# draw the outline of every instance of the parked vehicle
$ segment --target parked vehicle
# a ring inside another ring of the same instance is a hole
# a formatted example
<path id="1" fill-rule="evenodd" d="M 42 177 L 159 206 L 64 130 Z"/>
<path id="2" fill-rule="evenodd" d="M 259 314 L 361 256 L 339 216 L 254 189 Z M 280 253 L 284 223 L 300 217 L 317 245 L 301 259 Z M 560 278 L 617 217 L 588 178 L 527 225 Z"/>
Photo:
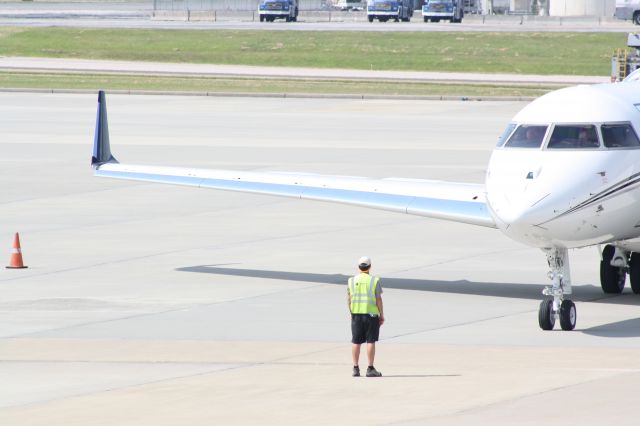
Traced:
<path id="1" fill-rule="evenodd" d="M 628 20 L 632 20 L 636 25 L 640 25 L 640 0 L 626 0 L 622 2 L 618 2 L 616 8 L 614 16 L 619 19 Z"/>
<path id="2" fill-rule="evenodd" d="M 345 11 L 359 11 L 364 10 L 366 3 L 364 0 L 338 0 L 333 7 L 338 10 Z"/>
<path id="3" fill-rule="evenodd" d="M 385 22 L 391 19 L 397 22 L 401 20 L 404 22 L 409 22 L 413 12 L 412 0 L 369 0 L 367 6 L 367 17 L 369 22 L 373 22 L 375 18 L 381 22 Z"/>
<path id="4" fill-rule="evenodd" d="M 426 0 L 423 6 L 422 11 L 424 22 L 438 22 L 441 20 L 448 20 L 453 23 L 461 23 L 464 15 L 462 4 L 462 0 Z"/>
<path id="5" fill-rule="evenodd" d="M 293 22 L 297 21 L 298 11 L 298 0 L 261 0 L 259 6 L 259 14 L 260 22 L 266 21 L 268 22 L 272 22 L 276 19 L 284 19 L 288 22 Z"/>

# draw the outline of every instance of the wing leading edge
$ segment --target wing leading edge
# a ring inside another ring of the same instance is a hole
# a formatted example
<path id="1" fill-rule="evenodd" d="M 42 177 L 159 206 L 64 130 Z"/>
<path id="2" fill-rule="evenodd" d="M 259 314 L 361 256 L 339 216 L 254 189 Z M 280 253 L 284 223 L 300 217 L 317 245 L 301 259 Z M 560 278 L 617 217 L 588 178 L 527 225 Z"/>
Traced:
<path id="1" fill-rule="evenodd" d="M 486 204 L 484 185 L 410 179 L 378 179 L 275 172 L 248 172 L 119 164 L 112 155 L 108 137 L 105 96 L 100 90 L 92 163 L 96 176 L 206 188 L 244 192 L 347 204 L 496 228 Z"/>

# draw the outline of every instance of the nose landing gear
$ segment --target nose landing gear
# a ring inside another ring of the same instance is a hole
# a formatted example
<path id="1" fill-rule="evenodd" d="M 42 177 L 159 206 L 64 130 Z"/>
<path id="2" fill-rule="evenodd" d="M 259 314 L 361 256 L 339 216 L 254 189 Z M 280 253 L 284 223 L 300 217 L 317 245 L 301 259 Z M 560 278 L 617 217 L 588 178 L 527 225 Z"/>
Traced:
<path id="1" fill-rule="evenodd" d="M 548 275 L 552 282 L 551 286 L 546 287 L 543 291 L 543 294 L 548 297 L 541 302 L 538 315 L 539 325 L 543 330 L 553 330 L 557 317 L 560 321 L 560 325 L 563 330 L 573 330 L 576 324 L 577 316 L 575 304 L 570 299 L 564 299 L 564 296 L 571 294 L 570 274 L 568 258 L 568 250 L 564 248 L 545 249 L 550 270 Z"/>

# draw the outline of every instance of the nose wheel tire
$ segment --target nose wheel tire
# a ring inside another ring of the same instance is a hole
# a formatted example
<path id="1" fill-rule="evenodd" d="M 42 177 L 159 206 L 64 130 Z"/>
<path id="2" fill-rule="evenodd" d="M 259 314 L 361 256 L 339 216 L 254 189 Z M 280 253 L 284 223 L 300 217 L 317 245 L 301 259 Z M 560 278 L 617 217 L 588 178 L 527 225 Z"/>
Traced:
<path id="1" fill-rule="evenodd" d="M 553 312 L 553 301 L 550 299 L 545 299 L 540 303 L 539 310 L 539 316 L 538 314 L 539 324 L 540 328 L 544 330 L 552 330 L 555 324 L 555 316 Z"/>
<path id="2" fill-rule="evenodd" d="M 560 311 L 559 315 L 561 328 L 566 331 L 573 330 L 576 324 L 577 316 L 575 304 L 570 300 L 563 300 L 561 304 Z"/>
<path id="3" fill-rule="evenodd" d="M 560 325 L 562 330 L 569 331 L 575 329 L 577 318 L 577 313 L 575 305 L 571 300 L 563 300 L 560 307 L 559 313 Z M 538 319 L 540 328 L 544 330 L 551 330 L 555 327 L 556 316 L 553 310 L 553 299 L 546 299 L 540 302 Z"/>

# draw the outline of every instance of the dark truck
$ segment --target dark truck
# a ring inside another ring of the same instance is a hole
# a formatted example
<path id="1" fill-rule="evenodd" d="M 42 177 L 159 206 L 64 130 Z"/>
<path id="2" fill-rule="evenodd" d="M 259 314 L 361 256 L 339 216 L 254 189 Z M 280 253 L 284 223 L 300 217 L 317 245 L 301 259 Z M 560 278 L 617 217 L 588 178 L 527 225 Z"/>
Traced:
<path id="1" fill-rule="evenodd" d="M 411 17 L 413 14 L 412 0 L 369 0 L 367 4 L 367 17 L 369 22 L 373 22 L 377 18 L 380 22 L 385 22 L 391 19 L 397 22 L 401 20 L 404 22 L 409 22 Z"/>
<path id="2" fill-rule="evenodd" d="M 284 19 L 288 22 L 293 22 L 297 21 L 298 11 L 298 0 L 261 0 L 259 6 L 259 14 L 260 22 L 266 21 L 268 22 L 272 22 L 276 19 Z"/>
<path id="3" fill-rule="evenodd" d="M 462 4 L 462 0 L 426 0 L 422 8 L 422 13 L 424 22 L 438 22 L 441 20 L 448 20 L 453 23 L 461 23 L 464 15 Z"/>

